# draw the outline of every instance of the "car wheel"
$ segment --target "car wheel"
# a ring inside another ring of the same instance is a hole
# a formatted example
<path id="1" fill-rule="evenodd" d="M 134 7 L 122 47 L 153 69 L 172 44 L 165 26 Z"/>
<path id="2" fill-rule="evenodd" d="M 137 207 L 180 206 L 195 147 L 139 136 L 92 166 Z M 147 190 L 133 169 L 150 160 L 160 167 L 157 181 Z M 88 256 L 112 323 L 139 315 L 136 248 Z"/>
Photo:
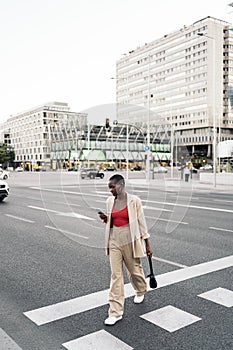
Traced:
<path id="1" fill-rule="evenodd" d="M 102 180 L 104 178 L 104 174 L 101 174 L 100 177 Z"/>
<path id="2" fill-rule="evenodd" d="M 94 174 L 90 174 L 90 179 L 94 179 L 95 175 L 94 177 Z"/>
<path id="3" fill-rule="evenodd" d="M 5 180 L 9 177 L 5 174 L 4 176 L 3 176 L 4 181 Z"/>
<path id="4" fill-rule="evenodd" d="M 0 201 L 1 203 L 4 199 L 4 197 L 0 197 Z"/>

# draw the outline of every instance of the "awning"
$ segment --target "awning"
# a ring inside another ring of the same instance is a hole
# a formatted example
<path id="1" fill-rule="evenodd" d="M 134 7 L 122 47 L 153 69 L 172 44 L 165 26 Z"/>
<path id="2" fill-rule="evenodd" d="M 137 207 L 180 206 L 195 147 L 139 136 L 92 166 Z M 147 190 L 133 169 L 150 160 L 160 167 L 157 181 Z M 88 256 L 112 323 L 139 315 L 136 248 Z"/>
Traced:
<path id="1" fill-rule="evenodd" d="M 158 152 L 152 152 L 152 154 L 155 160 L 162 161 L 166 161 L 170 160 L 171 156 L 171 154 L 170 153 Z"/>
<path id="2" fill-rule="evenodd" d="M 105 161 L 106 159 L 103 151 L 101 150 L 90 150 L 92 151 L 87 150 L 83 150 L 81 155 L 80 158 L 82 160 L 99 161 Z"/>
<path id="3" fill-rule="evenodd" d="M 134 161 L 138 161 L 141 160 L 140 153 L 136 151 L 132 151 L 131 153 Z"/>
<path id="4" fill-rule="evenodd" d="M 132 152 L 128 151 L 128 158 L 129 160 L 133 160 L 133 157 Z M 125 151 L 122 152 L 124 158 L 122 159 L 127 159 L 127 152 Z"/>
<path id="5" fill-rule="evenodd" d="M 115 159 L 115 155 L 113 151 L 106 151 L 106 160 L 110 160 L 109 161 L 113 159 Z"/>
<path id="6" fill-rule="evenodd" d="M 77 159 L 75 160 L 79 159 L 81 151 L 79 150 L 75 151 L 71 151 L 70 158 L 73 159 Z"/>
<path id="7" fill-rule="evenodd" d="M 124 160 L 125 159 L 123 153 L 120 151 L 114 151 L 114 155 L 115 155 L 114 159 L 119 160 Z"/>

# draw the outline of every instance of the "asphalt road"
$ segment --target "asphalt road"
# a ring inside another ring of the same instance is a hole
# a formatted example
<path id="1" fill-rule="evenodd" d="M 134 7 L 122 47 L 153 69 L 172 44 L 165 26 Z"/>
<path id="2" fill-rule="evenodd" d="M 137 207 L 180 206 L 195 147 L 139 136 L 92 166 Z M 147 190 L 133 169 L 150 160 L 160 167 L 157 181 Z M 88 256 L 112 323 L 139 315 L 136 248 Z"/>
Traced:
<path id="1" fill-rule="evenodd" d="M 129 184 L 127 190 L 132 193 L 139 195 L 143 202 L 147 222 L 151 236 L 151 244 L 153 251 L 153 263 L 158 281 L 158 288 L 147 293 L 143 304 L 133 305 L 133 292 L 129 287 L 127 277 L 125 276 L 127 298 L 123 320 L 112 327 L 105 326 L 103 322 L 107 315 L 107 291 L 109 287 L 110 272 L 108 260 L 104 251 L 104 226 L 97 216 L 97 208 L 104 209 L 108 192 L 106 180 L 80 180 L 78 174 L 60 173 L 27 174 L 17 173 L 9 179 L 10 197 L 0 205 L 1 219 L 0 273 L 1 277 L 0 300 L 1 319 L 0 324 L 0 350 L 18 350 L 97 349 L 173 350 L 190 349 L 233 350 L 232 312 L 233 300 L 232 270 L 233 262 L 233 193 L 215 192 L 211 190 L 193 190 L 187 186 L 167 188 L 160 177 L 161 186 L 144 186 L 139 184 Z M 147 261 L 143 259 L 145 274 L 149 273 Z"/>

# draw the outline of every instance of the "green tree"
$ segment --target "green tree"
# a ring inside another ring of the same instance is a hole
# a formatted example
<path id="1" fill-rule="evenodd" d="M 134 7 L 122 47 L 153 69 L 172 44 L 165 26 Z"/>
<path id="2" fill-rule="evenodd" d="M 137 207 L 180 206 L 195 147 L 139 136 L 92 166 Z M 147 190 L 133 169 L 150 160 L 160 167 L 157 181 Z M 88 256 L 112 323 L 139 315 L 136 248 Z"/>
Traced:
<path id="1" fill-rule="evenodd" d="M 15 153 L 13 147 L 9 145 L 2 143 L 0 143 L 0 164 L 6 164 L 6 166 L 9 161 L 14 161 L 15 157 Z"/>

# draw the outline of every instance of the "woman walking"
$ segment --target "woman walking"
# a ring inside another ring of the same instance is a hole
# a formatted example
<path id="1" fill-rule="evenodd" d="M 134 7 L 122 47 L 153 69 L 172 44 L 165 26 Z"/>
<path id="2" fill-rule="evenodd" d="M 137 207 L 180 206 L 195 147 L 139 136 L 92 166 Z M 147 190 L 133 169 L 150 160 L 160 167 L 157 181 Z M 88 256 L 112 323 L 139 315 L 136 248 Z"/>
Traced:
<path id="1" fill-rule="evenodd" d="M 111 271 L 111 278 L 109 298 L 109 308 L 108 317 L 105 321 L 105 325 L 114 325 L 117 321 L 121 320 L 124 310 L 124 288 L 123 261 L 127 269 L 129 279 L 135 291 L 134 303 L 138 304 L 143 302 L 145 294 L 147 290 L 147 286 L 140 259 L 146 255 L 152 256 L 149 240 L 150 235 L 147 230 L 142 204 L 140 198 L 134 195 L 128 194 L 125 190 L 125 181 L 123 176 L 119 174 L 115 174 L 109 178 L 108 186 L 112 196 L 108 198 L 106 203 L 107 209 L 107 214 L 99 212 L 99 216 L 106 224 L 106 254 L 109 255 Z"/>

